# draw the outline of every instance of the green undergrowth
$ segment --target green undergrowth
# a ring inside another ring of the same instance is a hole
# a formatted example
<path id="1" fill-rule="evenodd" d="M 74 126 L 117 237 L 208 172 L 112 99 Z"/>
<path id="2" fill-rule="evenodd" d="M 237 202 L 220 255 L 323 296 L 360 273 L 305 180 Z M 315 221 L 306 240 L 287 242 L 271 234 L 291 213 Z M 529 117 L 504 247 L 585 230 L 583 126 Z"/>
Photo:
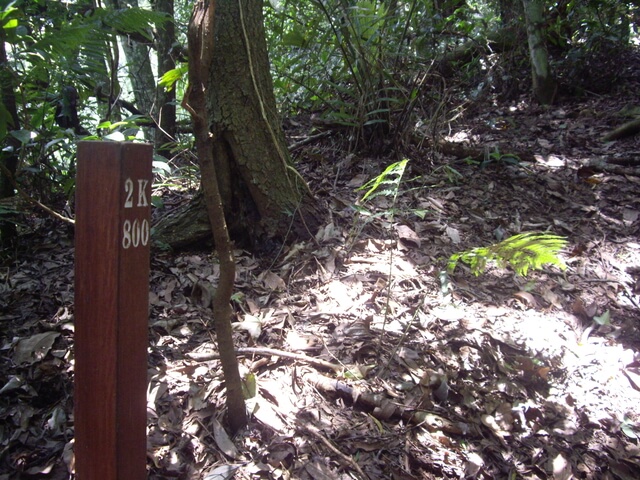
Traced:
<path id="1" fill-rule="evenodd" d="M 558 253 L 567 245 L 567 238 L 545 232 L 529 232 L 512 236 L 498 243 L 484 247 L 479 247 L 455 254 L 450 257 L 447 270 L 452 273 L 460 261 L 468 264 L 473 274 L 477 276 L 485 271 L 488 262 L 494 262 L 501 268 L 511 266 L 518 275 L 526 276 L 530 269 L 541 269 L 545 265 L 555 265 L 562 269 L 567 268 Z"/>

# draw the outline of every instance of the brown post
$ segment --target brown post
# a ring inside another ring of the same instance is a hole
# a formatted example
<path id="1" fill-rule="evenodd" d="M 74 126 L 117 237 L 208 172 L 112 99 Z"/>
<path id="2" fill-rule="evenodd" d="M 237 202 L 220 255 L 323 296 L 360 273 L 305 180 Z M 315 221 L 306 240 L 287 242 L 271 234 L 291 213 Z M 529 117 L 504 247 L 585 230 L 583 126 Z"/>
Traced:
<path id="1" fill-rule="evenodd" d="M 76 190 L 75 261 L 75 442 L 76 478 L 80 480 L 141 480 L 146 478 L 146 414 L 150 215 L 152 172 L 152 146 L 145 144 L 102 142 L 79 142 Z"/>

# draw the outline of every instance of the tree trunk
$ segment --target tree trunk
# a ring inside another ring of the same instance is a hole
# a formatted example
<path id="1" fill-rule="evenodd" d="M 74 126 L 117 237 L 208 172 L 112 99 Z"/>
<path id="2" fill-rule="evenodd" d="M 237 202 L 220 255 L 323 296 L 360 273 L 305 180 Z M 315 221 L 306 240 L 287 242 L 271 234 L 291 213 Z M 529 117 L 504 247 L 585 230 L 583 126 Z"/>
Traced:
<path id="1" fill-rule="evenodd" d="M 541 104 L 546 105 L 553 103 L 557 90 L 556 82 L 551 73 L 548 62 L 548 58 L 544 43 L 543 0 L 522 0 L 525 14 L 527 29 L 527 33 L 532 71 L 533 92 L 536 98 Z"/>
<path id="2" fill-rule="evenodd" d="M 209 113 L 209 124 L 213 142 L 213 151 L 226 218 L 232 237 L 247 248 L 258 248 L 268 239 L 285 237 L 290 234 L 296 237 L 311 237 L 317 230 L 321 217 L 306 184 L 292 165 L 276 108 L 263 25 L 262 0 L 218 0 L 216 7 L 215 42 L 206 99 Z M 179 224 L 184 224 L 180 213 L 162 220 L 155 227 L 156 240 L 175 246 L 171 234 L 181 233 Z M 190 205 L 183 210 L 193 218 L 203 218 L 195 210 L 202 207 Z M 183 235 L 179 244 L 184 245 L 190 243 Z"/>
<path id="3" fill-rule="evenodd" d="M 215 139 L 210 135 L 209 124 L 209 112 L 205 99 L 215 47 L 214 25 L 220 21 L 216 16 L 216 0 L 199 0 L 194 7 L 188 30 L 189 60 L 189 85 L 183 104 L 192 116 L 196 145 L 200 166 L 204 197 L 220 263 L 220 275 L 213 302 L 214 319 L 218 345 L 227 393 L 226 401 L 229 425 L 234 433 L 246 426 L 247 419 L 241 380 L 234 348 L 231 322 L 232 318 L 232 310 L 230 304 L 235 278 L 235 263 L 232 246 L 227 228 L 218 181 L 217 167 L 213 157 Z"/>
<path id="4" fill-rule="evenodd" d="M 268 235 L 286 232 L 292 220 L 292 215 L 300 209 L 309 192 L 305 182 L 292 167 L 276 107 L 263 25 L 263 0 L 221 0 L 218 5 L 216 32 L 217 41 L 214 52 L 208 100 L 212 132 L 215 140 L 214 149 L 221 190 L 227 214 L 239 215 L 243 223 L 257 224 L 255 235 L 265 231 Z"/>
<path id="5" fill-rule="evenodd" d="M 0 200 L 9 199 L 15 196 L 15 191 L 10 176 L 15 177 L 18 163 L 20 143 L 16 138 L 8 134 L 9 130 L 20 130 L 20 120 L 18 115 L 14 90 L 14 75 L 10 70 L 7 60 L 4 29 L 0 27 L 0 85 L 1 101 L 5 110 L 4 129 L 0 124 L 0 162 L 4 168 L 0 169 Z M 15 241 L 17 233 L 16 226 L 8 214 L 0 212 L 0 246 L 7 247 Z"/>
<path id="6" fill-rule="evenodd" d="M 154 117 L 157 125 L 155 139 L 155 148 L 158 153 L 168 158 L 171 156 L 171 150 L 166 143 L 175 141 L 176 127 L 176 96 L 175 87 L 168 92 L 163 86 L 158 86 L 156 99 L 157 105 Z M 156 44 L 158 64 L 158 78 L 176 67 L 171 51 L 175 43 L 174 4 L 174 0 L 155 0 L 155 10 L 167 14 L 171 20 L 164 23 L 158 30 Z"/>
<path id="7" fill-rule="evenodd" d="M 121 37 L 121 43 L 126 58 L 128 75 L 132 85 L 136 108 L 147 115 L 151 115 L 154 102 L 156 84 L 150 61 L 150 52 L 149 45 L 139 42 L 131 38 Z M 138 0 L 110 0 L 109 2 L 114 8 L 131 7 L 139 7 Z"/>

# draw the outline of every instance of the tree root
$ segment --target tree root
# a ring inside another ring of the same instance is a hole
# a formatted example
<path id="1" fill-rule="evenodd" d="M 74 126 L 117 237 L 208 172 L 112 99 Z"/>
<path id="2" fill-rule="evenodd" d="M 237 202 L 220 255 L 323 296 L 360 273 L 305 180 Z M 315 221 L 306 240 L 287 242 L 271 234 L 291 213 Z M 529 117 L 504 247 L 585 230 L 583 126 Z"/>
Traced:
<path id="1" fill-rule="evenodd" d="M 632 136 L 640 133 L 640 118 L 638 118 L 625 123 L 612 131 L 603 136 L 602 140 L 607 142 L 620 139 Z"/>

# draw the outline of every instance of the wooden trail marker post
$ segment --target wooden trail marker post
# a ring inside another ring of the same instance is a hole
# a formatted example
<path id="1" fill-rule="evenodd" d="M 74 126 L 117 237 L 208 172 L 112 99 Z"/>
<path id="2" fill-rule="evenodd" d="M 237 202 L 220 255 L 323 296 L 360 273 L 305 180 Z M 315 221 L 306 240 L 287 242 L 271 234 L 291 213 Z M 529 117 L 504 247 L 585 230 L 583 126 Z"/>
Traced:
<path id="1" fill-rule="evenodd" d="M 76 479 L 81 480 L 141 480 L 146 478 L 146 409 L 150 229 L 150 208 L 152 177 L 152 146 L 145 144 L 105 142 L 79 142 L 76 193 L 75 259 L 75 441 Z"/>

